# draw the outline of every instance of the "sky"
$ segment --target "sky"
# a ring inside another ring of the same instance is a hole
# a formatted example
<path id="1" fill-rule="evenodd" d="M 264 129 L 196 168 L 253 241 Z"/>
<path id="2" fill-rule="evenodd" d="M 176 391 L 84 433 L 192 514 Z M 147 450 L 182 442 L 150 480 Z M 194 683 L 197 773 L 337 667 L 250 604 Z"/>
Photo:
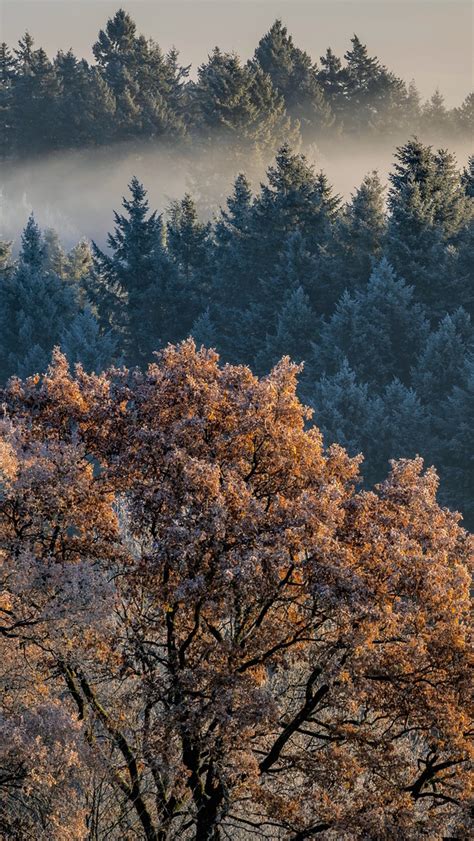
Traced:
<path id="1" fill-rule="evenodd" d="M 42 45 L 50 56 L 58 50 L 71 47 L 78 56 L 91 58 L 91 46 L 107 19 L 122 5 L 134 18 L 139 32 L 154 38 L 166 50 L 175 45 L 179 49 L 183 64 L 192 64 L 194 69 L 205 60 L 214 46 L 236 51 L 244 58 L 250 57 L 259 39 L 277 17 L 282 18 L 297 43 L 317 60 L 329 44 L 340 56 L 344 53 L 354 32 L 367 43 L 370 53 L 376 55 L 391 69 L 407 81 L 415 79 L 422 96 L 427 99 L 438 86 L 450 106 L 459 105 L 473 86 L 474 24 L 474 4 L 469 0 L 122 0 L 25 0 L 0 0 L 0 37 L 12 47 L 28 27 L 38 46 Z"/>

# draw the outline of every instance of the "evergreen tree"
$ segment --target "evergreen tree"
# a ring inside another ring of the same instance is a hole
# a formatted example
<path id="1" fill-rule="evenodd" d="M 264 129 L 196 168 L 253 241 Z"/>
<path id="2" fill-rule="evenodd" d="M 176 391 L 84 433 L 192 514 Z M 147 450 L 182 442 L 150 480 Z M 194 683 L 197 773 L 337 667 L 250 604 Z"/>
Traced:
<path id="1" fill-rule="evenodd" d="M 281 20 L 276 20 L 272 27 L 261 39 L 254 54 L 254 60 L 270 78 L 275 89 L 283 96 L 288 114 L 299 122 L 305 137 L 324 134 L 331 128 L 334 122 L 334 117 L 318 79 L 317 68 L 308 54 L 296 47 Z"/>
<path id="2" fill-rule="evenodd" d="M 454 109 L 453 116 L 453 123 L 461 134 L 467 137 L 472 137 L 474 130 L 474 92 L 470 92 L 466 97 L 462 104 L 459 108 Z"/>
<path id="3" fill-rule="evenodd" d="M 440 475 L 443 482 L 443 501 L 451 507 L 461 511 L 465 519 L 466 527 L 471 529 L 474 525 L 474 426 L 472 422 L 474 415 L 474 355 L 469 355 L 465 362 L 463 380 L 460 385 L 455 385 L 451 393 L 440 407 L 437 420 L 440 430 L 438 445 L 438 462 Z"/>
<path id="4" fill-rule="evenodd" d="M 369 278 L 374 264 L 381 256 L 386 226 L 384 200 L 384 187 L 381 183 L 377 173 L 374 171 L 365 177 L 360 187 L 351 198 L 339 220 L 336 232 L 335 256 L 331 266 L 331 281 L 325 290 L 326 306 L 331 309 L 347 287 L 352 292 L 366 284 Z"/>
<path id="5" fill-rule="evenodd" d="M 352 129 L 358 132 L 366 133 L 368 129 L 387 124 L 387 119 L 394 116 L 391 112 L 399 110 L 406 97 L 406 93 L 403 83 L 392 74 L 374 57 L 370 57 L 366 47 L 355 34 L 351 40 L 352 48 L 345 53 L 346 65 L 344 69 L 345 95 L 345 122 L 348 122 Z"/>
<path id="6" fill-rule="evenodd" d="M 454 386 L 461 384 L 464 366 L 467 355 L 474 352 L 474 330 L 468 314 L 460 307 L 455 312 L 444 317 L 436 331 L 430 333 L 412 371 L 412 383 L 417 393 L 426 404 L 436 404 L 447 397 Z"/>
<path id="7" fill-rule="evenodd" d="M 180 202 L 174 202 L 170 208 L 170 218 L 167 224 L 167 237 L 168 253 L 178 273 L 180 288 L 184 291 L 181 303 L 181 323 L 186 335 L 195 320 L 209 302 L 212 265 L 212 255 L 210 235 L 211 225 L 199 222 L 195 203 L 190 195 L 186 194 Z"/>
<path id="8" fill-rule="evenodd" d="M 332 237 L 334 225 L 339 212 L 340 198 L 334 194 L 323 173 L 315 173 L 304 156 L 292 153 L 289 147 L 285 146 L 278 151 L 275 162 L 267 171 L 268 185 L 262 185 L 261 191 L 254 204 L 254 229 L 259 245 L 259 253 L 256 258 L 255 272 L 262 280 L 274 276 L 276 266 L 288 237 L 295 229 L 299 230 L 305 239 L 309 252 L 316 256 L 326 249 Z"/>
<path id="9" fill-rule="evenodd" d="M 391 187 L 388 198 L 390 213 L 387 232 L 386 254 L 397 271 L 416 288 L 417 297 L 429 306 L 432 316 L 438 317 L 451 308 L 458 284 L 454 274 L 456 253 L 450 246 L 456 245 L 461 233 L 472 218 L 472 207 L 463 190 L 459 174 L 456 169 L 454 157 L 442 149 L 435 154 L 429 146 L 425 146 L 415 138 L 397 150 L 394 172 L 390 175 Z"/>
<path id="10" fill-rule="evenodd" d="M 57 232 L 51 228 L 46 228 L 43 234 L 43 241 L 44 253 L 43 264 L 46 271 L 56 273 L 59 277 L 64 278 L 66 271 L 66 266 L 67 258 L 59 239 Z"/>
<path id="11" fill-rule="evenodd" d="M 368 385 L 358 380 L 347 359 L 343 359 L 337 371 L 331 375 L 325 375 L 312 386 L 310 404 L 314 411 L 313 421 L 323 434 L 325 446 L 336 443 L 344 447 L 352 456 L 373 450 L 383 412 L 382 404 L 379 399 L 370 395 Z"/>
<path id="12" fill-rule="evenodd" d="M 377 414 L 377 426 L 374 425 L 374 440 L 369 452 L 368 469 L 370 473 L 371 483 L 381 481 L 387 473 L 388 464 L 391 459 L 414 458 L 418 455 L 429 456 L 429 445 L 431 434 L 430 417 L 416 392 L 396 378 L 387 385 L 381 395 L 382 411 Z"/>
<path id="13" fill-rule="evenodd" d="M 218 138 L 236 150 L 272 150 L 284 141 L 297 138 L 296 129 L 292 129 L 290 121 L 286 113 L 284 99 L 274 88 L 270 77 L 258 67 L 250 64 L 243 66 L 235 53 L 223 53 L 217 46 L 210 56 L 208 62 L 198 67 L 198 79 L 191 92 L 191 105 L 195 123 L 203 139 L 213 141 Z"/>
<path id="14" fill-rule="evenodd" d="M 290 356 L 292 360 L 299 363 L 305 360 L 311 353 L 311 341 L 314 337 L 316 326 L 316 319 L 308 298 L 300 285 L 294 291 L 289 292 L 276 318 L 275 332 L 267 335 L 263 349 L 257 356 L 255 363 L 258 371 L 263 372 L 270 370 L 279 360 L 284 355 Z"/>
<path id="15" fill-rule="evenodd" d="M 340 126 L 343 118 L 344 107 L 346 99 L 345 92 L 345 72 L 343 68 L 341 59 L 336 56 L 330 48 L 328 48 L 325 55 L 320 57 L 321 64 L 321 68 L 318 72 L 318 81 L 321 86 L 326 100 L 330 105 L 331 108 Z"/>
<path id="16" fill-rule="evenodd" d="M 203 346 L 206 348 L 215 348 L 217 344 L 217 336 L 215 327 L 212 321 L 209 307 L 208 306 L 195 321 L 191 328 L 190 335 L 193 337 L 197 347 Z"/>
<path id="17" fill-rule="evenodd" d="M 127 361 L 130 365 L 145 361 L 150 338 L 144 329 L 145 315 L 149 307 L 149 292 L 154 283 L 156 250 L 161 240 L 161 224 L 153 212 L 150 216 L 146 191 L 137 178 L 133 177 L 129 185 L 131 197 L 121 200 L 126 214 L 114 213 L 115 223 L 114 232 L 108 235 L 107 244 L 112 254 L 106 254 L 93 242 L 94 271 L 91 290 L 92 300 L 98 308 L 102 328 L 108 327 L 121 333 Z"/>
<path id="18" fill-rule="evenodd" d="M 422 109 L 422 115 L 421 124 L 423 129 L 431 134 L 444 135 L 448 129 L 450 118 L 445 106 L 444 98 L 439 89 L 436 89 L 430 100 L 426 103 Z"/>
<path id="19" fill-rule="evenodd" d="M 14 97 L 15 63 L 13 56 L 5 42 L 0 43 L 0 160 L 4 160 L 7 155 L 13 151 L 14 141 L 14 127 L 13 123 L 14 119 L 13 109 Z"/>
<path id="20" fill-rule="evenodd" d="M 4 272 L 0 274 L 0 331 L 2 338 L 0 349 L 0 377 L 3 383 L 12 374 L 24 376 L 45 370 L 54 346 L 59 343 L 61 335 L 77 313 L 77 304 L 72 288 L 44 266 L 44 251 L 41 233 L 31 215 L 22 237 L 22 246 L 18 263 L 14 271 Z"/>
<path id="21" fill-rule="evenodd" d="M 425 342 L 429 328 L 423 309 L 414 299 L 413 290 L 397 277 L 385 258 L 374 268 L 366 288 L 351 295 L 346 291 L 338 303 L 333 315 L 322 326 L 320 339 L 314 349 L 314 364 L 323 366 L 321 370 L 336 371 L 345 356 L 359 379 L 377 385 L 385 385 L 394 377 L 399 377 L 403 383 L 408 383 L 411 367 Z"/>
<path id="22" fill-rule="evenodd" d="M 15 137 L 15 144 L 20 152 L 38 153 L 58 148 L 57 127 L 59 113 L 60 85 L 55 69 L 43 49 L 33 50 L 33 40 L 27 32 L 15 51 L 16 57 L 16 71 L 12 112 L 12 124 Z"/>
<path id="23" fill-rule="evenodd" d="M 44 266 L 46 254 L 45 244 L 40 229 L 35 220 L 33 212 L 31 213 L 21 237 L 20 262 L 34 270 L 39 270 Z"/>
<path id="24" fill-rule="evenodd" d="M 102 372 L 116 360 L 117 354 L 117 343 L 116 338 L 111 331 L 101 332 L 97 321 L 90 307 L 86 306 L 82 311 L 78 312 L 67 327 L 62 332 L 60 338 L 61 349 L 71 365 L 78 363 L 88 372 Z"/>
<path id="25" fill-rule="evenodd" d="M 461 178 L 461 183 L 467 196 L 472 199 L 474 199 L 474 154 L 468 158 L 467 166 L 463 170 Z"/>

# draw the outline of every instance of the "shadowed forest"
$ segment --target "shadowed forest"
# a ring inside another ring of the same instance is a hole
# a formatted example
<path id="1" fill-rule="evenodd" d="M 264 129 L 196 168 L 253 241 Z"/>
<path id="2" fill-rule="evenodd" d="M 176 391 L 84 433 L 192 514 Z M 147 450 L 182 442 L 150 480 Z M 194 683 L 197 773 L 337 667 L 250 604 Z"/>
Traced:
<path id="1" fill-rule="evenodd" d="M 443 841 L 467 838 L 472 812 L 472 686 L 468 680 L 469 590 L 474 518 L 474 155 L 468 153 L 474 130 L 474 93 L 449 110 L 439 90 L 425 103 L 354 35 L 342 58 L 329 49 L 317 62 L 297 46 L 279 19 L 261 39 L 250 61 L 215 48 L 193 78 L 177 54 L 138 34 L 131 15 L 120 9 L 97 36 L 91 64 L 68 51 L 49 58 L 27 32 L 14 49 L 0 46 L 0 107 L 3 180 L 0 243 L 0 622 L 2 706 L 0 717 L 0 839 L 206 841 L 265 839 L 343 841 Z"/>

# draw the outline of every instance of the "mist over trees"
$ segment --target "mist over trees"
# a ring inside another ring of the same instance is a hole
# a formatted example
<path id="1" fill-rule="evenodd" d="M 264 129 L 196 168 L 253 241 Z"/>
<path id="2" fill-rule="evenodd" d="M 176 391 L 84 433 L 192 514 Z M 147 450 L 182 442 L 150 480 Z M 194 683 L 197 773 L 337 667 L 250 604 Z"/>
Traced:
<path id="1" fill-rule="evenodd" d="M 369 52 L 356 35 L 342 58 L 329 48 L 319 63 L 296 46 L 280 20 L 262 37 L 249 61 L 215 48 L 193 78 L 174 50 L 165 55 L 121 9 L 98 35 L 92 65 L 67 51 L 50 60 L 26 32 L 14 51 L 0 47 L 1 155 L 6 163 L 35 161 L 29 173 L 90 147 L 102 166 L 113 142 L 136 151 L 155 143 L 162 160 L 195 159 L 194 175 L 154 210 L 144 180 L 126 176 L 121 206 L 110 207 L 110 230 L 71 245 L 26 210 L 15 243 L 0 235 L 0 836 L 7 841 L 390 841 L 464 841 L 472 824 L 472 682 L 470 672 L 472 557 L 474 516 L 474 155 L 458 164 L 449 141 L 473 136 L 473 98 L 448 112 L 438 90 L 427 104 Z M 339 143 L 344 155 L 362 146 L 371 164 L 359 187 L 345 200 L 309 158 Z M 378 142 L 395 151 L 387 185 L 381 182 L 373 155 Z"/>
<path id="2" fill-rule="evenodd" d="M 384 476 L 389 458 L 421 455 L 441 473 L 441 501 L 462 512 L 470 526 L 474 517 L 469 426 L 472 400 L 473 325 L 473 236 L 472 157 L 462 172 L 447 150 L 434 150 L 414 138 L 397 149 L 387 197 L 375 171 L 367 176 L 346 204 L 335 194 L 325 176 L 287 146 L 282 146 L 256 194 L 244 174 L 239 175 L 225 205 L 210 223 L 201 220 L 191 195 L 187 194 L 162 216 L 150 210 L 145 187 L 134 177 L 121 211 L 114 214 L 114 227 L 105 250 L 83 241 L 66 255 L 53 231 L 41 232 L 32 216 L 25 227 L 19 258 L 13 259 L 5 242 L 0 273 L 1 378 L 30 375 L 46 369 L 54 346 L 61 346 L 71 363 L 82 362 L 86 370 L 103 370 L 113 363 L 145 367 L 157 350 L 192 335 L 198 344 L 217 349 L 223 361 L 249 365 L 256 373 L 265 374 L 285 355 L 304 364 L 298 392 L 310 407 L 327 443 L 340 442 L 351 454 L 364 453 L 363 475 L 370 486 Z"/>
<path id="3" fill-rule="evenodd" d="M 279 19 L 259 41 L 253 57 L 245 61 L 216 47 L 197 71 L 196 79 L 190 79 L 190 66 L 182 64 L 174 48 L 165 55 L 156 42 L 138 34 L 133 19 L 122 9 L 106 22 L 92 48 L 95 64 L 75 56 L 72 51 L 61 51 L 51 60 L 27 32 L 12 50 L 4 42 L 0 48 L 0 110 L 3 158 L 33 156 L 60 150 L 150 138 L 159 142 L 207 145 L 219 140 L 244 156 L 249 150 L 273 153 L 284 143 L 334 143 L 337 138 L 354 140 L 363 137 L 401 139 L 416 131 L 441 139 L 470 138 L 474 131 L 474 94 L 470 93 L 459 107 L 446 109 L 441 91 L 436 90 L 430 100 L 423 104 L 413 81 L 408 85 L 393 73 L 354 35 L 344 56 L 339 58 L 329 47 L 318 63 L 297 45 Z"/>

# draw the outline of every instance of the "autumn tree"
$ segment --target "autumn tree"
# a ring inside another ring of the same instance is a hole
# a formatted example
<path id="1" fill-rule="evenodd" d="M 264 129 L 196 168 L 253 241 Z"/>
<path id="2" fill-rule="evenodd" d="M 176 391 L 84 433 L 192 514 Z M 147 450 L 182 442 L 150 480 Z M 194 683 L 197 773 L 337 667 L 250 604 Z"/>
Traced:
<path id="1" fill-rule="evenodd" d="M 308 413 L 294 396 L 298 369 L 285 360 L 260 381 L 245 367 L 219 366 L 217 355 L 188 343 L 166 348 L 145 373 L 114 370 L 99 377 L 77 368 L 73 376 L 59 352 L 43 379 L 12 380 L 2 395 L 0 524 L 2 584 L 1 619 L 2 733 L 17 734 L 1 741 L 2 826 L 18 825 L 12 837 L 89 838 L 92 825 L 96 837 L 210 841 L 224 838 L 431 839 L 466 836 L 468 830 L 470 699 L 468 672 L 469 540 L 454 514 L 436 504 L 437 476 L 418 460 L 394 462 L 388 479 L 373 491 L 356 491 L 358 463 L 335 444 L 325 452 L 318 429 L 305 426 Z"/>

